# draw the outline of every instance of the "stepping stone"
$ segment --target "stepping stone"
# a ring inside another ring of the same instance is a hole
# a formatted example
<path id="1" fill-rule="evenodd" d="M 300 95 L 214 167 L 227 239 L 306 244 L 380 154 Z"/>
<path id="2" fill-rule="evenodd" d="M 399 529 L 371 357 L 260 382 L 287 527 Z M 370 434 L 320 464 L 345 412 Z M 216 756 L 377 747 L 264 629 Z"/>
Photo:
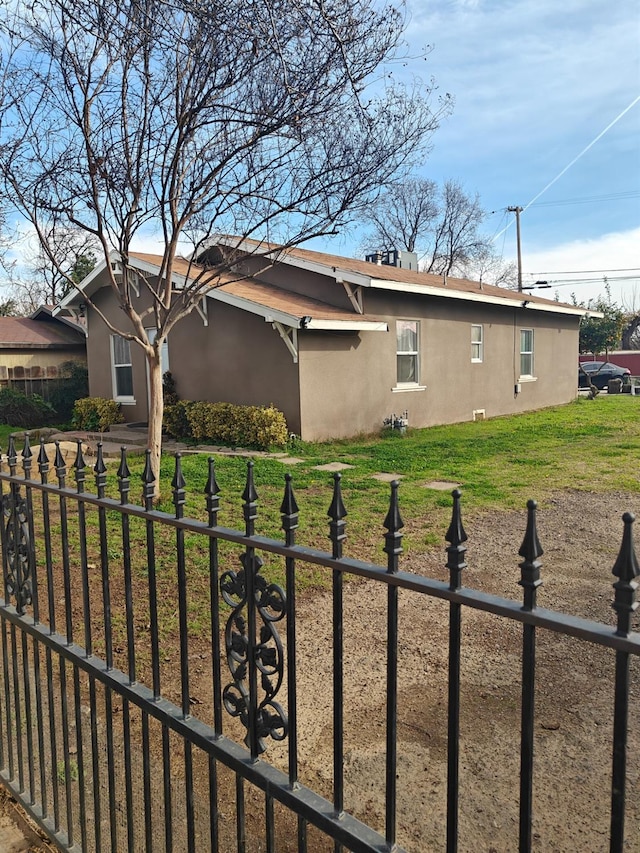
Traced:
<path id="1" fill-rule="evenodd" d="M 347 469 L 351 469 L 355 467 L 355 466 L 344 463 L 338 462 L 332 462 L 324 465 L 314 466 L 316 470 L 335 472 Z"/>
<path id="2" fill-rule="evenodd" d="M 304 462 L 305 460 L 301 458 L 282 456 L 275 456 L 274 454 L 273 458 L 277 461 L 283 464 L 288 465 L 296 465 Z"/>
<path id="3" fill-rule="evenodd" d="M 372 475 L 372 478 L 382 482 L 391 482 L 395 480 L 401 480 L 404 475 L 393 473 L 376 473 Z"/>
<path id="4" fill-rule="evenodd" d="M 431 481 L 424 484 L 424 488 L 428 488 L 436 490 L 446 491 L 455 489 L 460 487 L 461 484 L 455 482 L 445 481 Z"/>

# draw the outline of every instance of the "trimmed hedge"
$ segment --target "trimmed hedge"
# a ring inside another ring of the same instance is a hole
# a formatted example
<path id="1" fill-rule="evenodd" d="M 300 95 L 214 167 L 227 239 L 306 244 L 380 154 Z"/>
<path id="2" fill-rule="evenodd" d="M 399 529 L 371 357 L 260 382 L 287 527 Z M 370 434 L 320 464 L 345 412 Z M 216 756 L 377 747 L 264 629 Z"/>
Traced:
<path id="1" fill-rule="evenodd" d="M 114 400 L 98 397 L 86 397 L 76 401 L 73 408 L 72 423 L 75 429 L 104 432 L 108 431 L 110 425 L 123 422 L 124 418 L 120 410 L 120 404 Z"/>
<path id="2" fill-rule="evenodd" d="M 235 405 L 221 402 L 217 403 L 181 401 L 164 409 L 164 431 L 176 438 L 190 438 L 199 443 L 206 442 L 219 442 L 226 445 L 254 447 L 258 449 L 266 449 L 274 445 L 281 446 L 288 441 L 288 432 L 284 414 L 272 406 L 264 407 Z"/>

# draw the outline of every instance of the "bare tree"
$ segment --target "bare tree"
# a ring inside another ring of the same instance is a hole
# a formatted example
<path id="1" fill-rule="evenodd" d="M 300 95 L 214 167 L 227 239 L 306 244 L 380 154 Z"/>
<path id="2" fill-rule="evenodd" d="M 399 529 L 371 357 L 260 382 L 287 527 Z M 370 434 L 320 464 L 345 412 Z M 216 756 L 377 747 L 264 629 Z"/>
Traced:
<path id="1" fill-rule="evenodd" d="M 138 344 L 146 354 L 150 384 L 149 439 L 154 471 L 158 472 L 162 417 L 161 347 L 172 327 L 193 310 L 203 293 L 217 284 L 225 266 L 195 274 L 180 292 L 171 285 L 179 241 L 189 240 L 196 254 L 216 232 L 269 240 L 287 247 L 314 236 L 330 234 L 364 210 L 381 189 L 425 147 L 442 114 L 449 110 L 448 99 L 431 104 L 432 90 L 419 86 L 410 91 L 391 83 L 389 70 L 402 49 L 403 11 L 394 7 L 373 7 L 365 0 L 206 0 L 42 0 L 35 13 L 30 3 L 7 4 L 2 24 L 3 80 L 0 126 L 0 173 L 15 204 L 34 226 L 47 257 L 71 284 L 66 262 L 47 238 L 47 224 L 53 219 L 97 238 L 104 258 L 115 247 L 122 260 L 123 274 L 116 276 L 107 263 L 108 280 L 124 313 L 118 327 L 100 315 L 112 332 Z M 142 280 L 153 306 L 140 314 L 131 299 L 132 275 L 128 258 L 134 238 L 151 230 L 162 235 L 163 257 L 158 283 Z M 158 332 L 152 341 L 145 330 L 151 320 Z M 375 77 L 382 62 L 386 72 Z"/>
<path id="2" fill-rule="evenodd" d="M 27 315 L 32 313 L 41 305 L 55 305 L 77 284 L 95 267 L 101 248 L 96 236 L 75 227 L 56 227 L 51 224 L 47 227 L 43 222 L 42 230 L 52 251 L 47 253 L 39 241 L 35 247 L 27 244 L 22 251 L 20 265 L 14 259 L 5 265 L 9 278 L 9 291 L 19 313 Z"/>
<path id="3" fill-rule="evenodd" d="M 442 275 L 454 274 L 479 277 L 492 276 L 496 283 L 507 283 L 512 275 L 510 268 L 504 266 L 494 252 L 489 238 L 481 234 L 480 230 L 485 214 L 477 194 L 473 197 L 467 194 L 458 181 L 447 180 L 441 188 L 431 179 L 405 179 L 393 184 L 368 211 L 367 218 L 373 230 L 365 239 L 366 249 L 370 251 L 397 249 L 418 252 L 422 271 Z"/>

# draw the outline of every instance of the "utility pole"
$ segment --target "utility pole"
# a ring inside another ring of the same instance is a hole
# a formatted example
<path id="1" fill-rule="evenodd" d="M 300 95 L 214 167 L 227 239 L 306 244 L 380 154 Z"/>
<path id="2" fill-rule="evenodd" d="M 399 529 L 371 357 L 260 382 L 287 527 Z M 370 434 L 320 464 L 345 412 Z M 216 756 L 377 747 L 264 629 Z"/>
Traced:
<path id="1" fill-rule="evenodd" d="M 518 206 L 507 207 L 508 212 L 512 212 L 515 213 L 516 219 L 517 243 L 517 256 L 518 278 L 518 291 L 522 292 L 523 288 L 522 283 L 522 268 L 521 245 L 520 218 L 520 214 L 523 210 L 523 208 Z"/>

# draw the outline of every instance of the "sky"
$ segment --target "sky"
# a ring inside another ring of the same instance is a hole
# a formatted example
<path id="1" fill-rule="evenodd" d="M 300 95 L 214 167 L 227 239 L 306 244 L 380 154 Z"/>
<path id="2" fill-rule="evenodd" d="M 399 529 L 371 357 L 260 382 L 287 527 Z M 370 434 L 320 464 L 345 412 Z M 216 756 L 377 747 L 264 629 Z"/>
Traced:
<path id="1" fill-rule="evenodd" d="M 483 207 L 490 213 L 484 226 L 497 252 L 510 261 L 516 259 L 515 216 L 505 208 L 520 206 L 523 285 L 547 280 L 553 286 L 531 292 L 569 302 L 573 293 L 580 302 L 603 294 L 606 273 L 614 300 L 640 310 L 640 7 L 636 0 L 563 0 L 408 0 L 409 21 L 406 36 L 410 52 L 416 57 L 403 73 L 434 77 L 441 93 L 450 93 L 456 101 L 452 116 L 444 121 L 433 137 L 433 147 L 419 174 L 439 182 L 451 178 L 459 180 L 469 194 L 479 193 Z M 350 235 L 335 239 L 332 250 L 350 255 Z M 426 61 L 418 55 L 430 46 Z"/>
<path id="2" fill-rule="evenodd" d="M 412 59 L 383 69 L 410 84 L 415 77 L 435 78 L 439 93 L 453 95 L 454 109 L 433 136 L 431 151 L 419 169 L 419 176 L 441 182 L 455 178 L 471 196 L 477 192 L 488 215 L 484 227 L 504 261 L 516 261 L 516 218 L 506 208 L 520 206 L 523 281 L 525 288 L 543 280 L 551 286 L 532 290 L 540 296 L 585 302 L 605 293 L 605 275 L 614 301 L 628 310 L 640 310 L 640 7 L 637 0 L 420 0 L 407 0 L 406 52 Z M 311 248 L 357 257 L 362 235 L 352 228 L 336 238 L 309 242 Z M 151 246 L 143 242 L 133 248 L 157 252 L 156 238 Z"/>

